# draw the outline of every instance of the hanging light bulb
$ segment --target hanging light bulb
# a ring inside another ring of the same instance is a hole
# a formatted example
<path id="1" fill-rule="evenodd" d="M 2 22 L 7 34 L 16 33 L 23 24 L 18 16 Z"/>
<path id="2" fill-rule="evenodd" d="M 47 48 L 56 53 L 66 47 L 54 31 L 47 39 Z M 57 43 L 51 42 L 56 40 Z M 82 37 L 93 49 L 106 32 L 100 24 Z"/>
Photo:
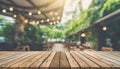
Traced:
<path id="1" fill-rule="evenodd" d="M 55 20 L 53 23 L 56 24 Z"/>
<path id="2" fill-rule="evenodd" d="M 12 11 L 14 10 L 13 7 L 10 7 L 9 10 Z"/>
<path id="3" fill-rule="evenodd" d="M 57 19 L 60 19 L 60 16 L 58 16 Z"/>
<path id="4" fill-rule="evenodd" d="M 82 32 L 81 37 L 85 37 L 86 35 L 87 34 L 83 33 Z"/>
<path id="5" fill-rule="evenodd" d="M 32 12 L 29 12 L 28 15 L 31 16 L 32 14 Z"/>
<path id="6" fill-rule="evenodd" d="M 6 9 L 3 9 L 2 12 L 5 13 L 6 13 Z"/>
<path id="7" fill-rule="evenodd" d="M 25 19 L 24 22 L 26 25 L 28 23 L 28 19 Z"/>
<path id="8" fill-rule="evenodd" d="M 49 15 L 52 15 L 53 13 L 54 12 L 50 12 Z"/>
<path id="9" fill-rule="evenodd" d="M 41 23 L 45 22 L 43 21 L 45 20 L 41 20 Z"/>
<path id="10" fill-rule="evenodd" d="M 41 11 L 38 11 L 39 16 L 41 13 Z"/>
<path id="11" fill-rule="evenodd" d="M 36 21 L 36 24 L 39 24 L 39 21 Z"/>
<path id="12" fill-rule="evenodd" d="M 55 15 L 58 15 L 58 12 L 55 12 Z"/>
<path id="13" fill-rule="evenodd" d="M 102 29 L 104 30 L 102 31 L 106 31 L 107 29 L 107 27 L 105 25 Z"/>
<path id="14" fill-rule="evenodd" d="M 51 22 L 48 24 L 52 25 L 54 23 Z"/>
<path id="15" fill-rule="evenodd" d="M 15 14 L 12 16 L 15 18 L 18 16 Z"/>
<path id="16" fill-rule="evenodd" d="M 59 23 L 59 21 L 55 22 L 58 23 Z"/>
<path id="17" fill-rule="evenodd" d="M 47 19 L 47 22 L 51 21 L 49 20 L 51 19 Z"/>
<path id="18" fill-rule="evenodd" d="M 52 19 L 53 20 L 55 20 L 54 16 Z"/>

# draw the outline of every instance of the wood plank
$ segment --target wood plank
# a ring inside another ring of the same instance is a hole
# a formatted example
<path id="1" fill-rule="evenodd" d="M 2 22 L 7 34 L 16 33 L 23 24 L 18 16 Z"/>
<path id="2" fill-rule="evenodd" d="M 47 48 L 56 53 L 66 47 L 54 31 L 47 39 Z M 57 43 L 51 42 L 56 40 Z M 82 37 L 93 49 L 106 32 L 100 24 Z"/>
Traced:
<path id="1" fill-rule="evenodd" d="M 20 52 L 10 52 L 10 53 L 2 55 L 1 57 L 0 55 L 0 60 L 3 59 L 11 57 L 19 53 Z"/>
<path id="2" fill-rule="evenodd" d="M 48 58 L 40 65 L 40 69 L 49 69 L 51 63 L 54 57 L 56 52 L 52 52 Z"/>
<path id="3" fill-rule="evenodd" d="M 19 68 L 19 67 L 21 64 L 24 64 L 24 61 L 27 61 L 32 55 L 36 54 L 37 52 L 30 53 L 29 55 L 27 55 L 27 57 L 24 58 L 23 56 L 22 60 L 21 59 L 17 62 L 15 64 L 12 65 L 10 65 L 10 67 L 11 69 L 16 69 Z M 21 61 L 20 61 L 21 60 Z"/>
<path id="4" fill-rule="evenodd" d="M 60 63 L 60 52 L 56 52 L 56 53 L 50 65 L 50 68 L 48 69 L 59 69 Z"/>
<path id="5" fill-rule="evenodd" d="M 4 64 L 4 63 L 8 62 L 12 59 L 17 57 L 18 56 L 22 54 L 21 52 L 17 53 L 14 53 L 8 56 L 5 56 L 0 59 L 0 65 Z"/>
<path id="6" fill-rule="evenodd" d="M 89 68 L 96 69 L 100 69 L 100 66 L 99 66 L 95 63 L 90 60 L 86 57 L 78 52 L 75 51 L 75 54 L 85 62 L 91 67 Z"/>
<path id="7" fill-rule="evenodd" d="M 104 63 L 101 61 L 97 59 L 96 59 L 93 57 L 89 55 L 84 52 L 78 52 L 81 54 L 85 56 L 93 62 L 100 66 L 100 69 L 111 69 L 109 65 Z"/>
<path id="8" fill-rule="evenodd" d="M 95 53 L 97 52 L 86 52 L 86 53 L 99 60 L 103 62 L 104 63 L 108 64 L 112 69 L 119 69 L 119 67 L 120 65 L 119 65 L 108 60 L 108 58 L 103 58 L 105 57 L 98 54 Z"/>
<path id="9" fill-rule="evenodd" d="M 74 58 L 81 68 L 79 69 L 90 69 L 90 66 L 84 61 L 79 57 L 76 55 L 74 51 L 70 51 L 71 54 Z"/>
<path id="10" fill-rule="evenodd" d="M 39 69 L 41 64 L 48 58 L 51 53 L 52 52 L 50 52 L 46 51 L 48 52 L 43 52 L 41 53 L 45 53 L 41 55 L 39 59 L 37 59 L 37 61 L 30 65 L 30 69 Z"/>
<path id="11" fill-rule="evenodd" d="M 70 66 L 67 58 L 65 53 L 63 52 L 61 52 L 60 61 L 60 69 L 70 69 Z"/>
<path id="12" fill-rule="evenodd" d="M 65 52 L 70 65 L 71 69 L 79 69 L 80 68 L 76 61 L 74 59 L 70 54 L 69 52 Z"/>
<path id="13" fill-rule="evenodd" d="M 18 56 L 7 61 L 8 62 L 4 61 L 5 62 L 1 65 L 0 66 L 2 68 L 9 68 L 11 66 L 9 65 L 16 64 L 14 63 L 18 61 L 17 60 L 31 53 L 28 52 L 26 52 Z"/>
<path id="14" fill-rule="evenodd" d="M 29 68 L 30 68 L 30 64 L 31 65 L 35 62 L 37 62 L 40 58 L 46 54 L 46 52 L 37 52 L 37 53 L 33 55 L 28 59 L 25 61 L 24 60 L 24 64 L 22 64 L 18 67 L 22 69 L 22 68 L 26 68 L 24 69 Z M 38 67 L 39 69 L 39 66 Z"/>
<path id="15" fill-rule="evenodd" d="M 120 61 L 120 57 L 115 56 L 110 54 L 106 52 L 97 52 L 100 54 L 104 56 L 112 59 L 118 61 Z"/>
<path id="16" fill-rule="evenodd" d="M 110 54 L 120 57 L 120 54 L 118 53 L 113 52 L 109 52 Z"/>
<path id="17" fill-rule="evenodd" d="M 112 59 L 108 57 L 102 55 L 98 52 L 95 52 L 95 53 L 100 55 L 106 60 L 113 62 L 115 64 L 120 66 L 120 62 Z"/>

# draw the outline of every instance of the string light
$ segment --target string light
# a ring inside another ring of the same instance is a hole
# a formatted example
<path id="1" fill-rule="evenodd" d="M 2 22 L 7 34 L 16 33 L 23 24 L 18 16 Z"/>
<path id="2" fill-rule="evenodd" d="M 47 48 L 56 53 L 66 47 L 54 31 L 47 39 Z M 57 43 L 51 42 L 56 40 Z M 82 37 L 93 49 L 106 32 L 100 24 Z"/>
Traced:
<path id="1" fill-rule="evenodd" d="M 50 26 L 51 25 L 54 23 L 50 22 Z"/>
<path id="2" fill-rule="evenodd" d="M 10 7 L 9 10 L 12 11 L 14 10 L 13 7 Z"/>
<path id="3" fill-rule="evenodd" d="M 41 20 L 41 23 L 45 22 L 43 21 L 45 20 Z"/>
<path id="4" fill-rule="evenodd" d="M 29 12 L 28 15 L 31 16 L 32 14 L 32 12 Z"/>
<path id="5" fill-rule="evenodd" d="M 49 20 L 51 19 L 47 19 L 47 22 L 51 21 Z"/>
<path id="6" fill-rule="evenodd" d="M 28 23 L 28 19 L 25 19 L 24 22 L 26 25 Z"/>
<path id="7" fill-rule="evenodd" d="M 49 15 L 52 15 L 53 13 L 54 12 L 50 12 Z"/>
<path id="8" fill-rule="evenodd" d="M 18 16 L 15 14 L 12 16 L 15 18 Z"/>
<path id="9" fill-rule="evenodd" d="M 36 24 L 39 24 L 39 21 L 37 21 Z"/>
<path id="10" fill-rule="evenodd" d="M 2 12 L 5 13 L 6 13 L 6 9 L 3 9 Z"/>
<path id="11" fill-rule="evenodd" d="M 60 16 L 58 16 L 57 19 L 60 19 Z"/>
<path id="12" fill-rule="evenodd" d="M 52 19 L 53 20 L 55 20 L 54 16 Z"/>
<path id="13" fill-rule="evenodd" d="M 55 15 L 58 15 L 57 11 L 56 13 L 55 11 Z"/>
<path id="14" fill-rule="evenodd" d="M 41 11 L 38 11 L 39 16 L 41 13 Z"/>
<path id="15" fill-rule="evenodd" d="M 55 20 L 53 23 L 56 24 Z"/>
<path id="16" fill-rule="evenodd" d="M 56 22 L 59 23 L 59 21 Z"/>
<path id="17" fill-rule="evenodd" d="M 104 30 L 102 31 L 106 31 L 107 29 L 107 27 L 105 25 L 102 29 Z"/>

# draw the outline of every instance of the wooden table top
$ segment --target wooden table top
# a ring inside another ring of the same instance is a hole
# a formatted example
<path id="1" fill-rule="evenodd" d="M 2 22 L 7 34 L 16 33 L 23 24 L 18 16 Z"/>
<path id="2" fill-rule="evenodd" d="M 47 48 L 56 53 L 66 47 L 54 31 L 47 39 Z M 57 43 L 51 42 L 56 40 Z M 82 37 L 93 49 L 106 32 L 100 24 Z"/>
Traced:
<path id="1" fill-rule="evenodd" d="M 115 69 L 120 69 L 120 52 L 115 51 L 111 52 L 92 51 L 77 51 L 63 52 L 59 52 L 43 51 L 36 51 L 22 52 L 18 52 L 14 51 L 16 52 L 5 51 L 1 51 L 0 54 L 0 69 L 112 69 L 110 68 Z"/>

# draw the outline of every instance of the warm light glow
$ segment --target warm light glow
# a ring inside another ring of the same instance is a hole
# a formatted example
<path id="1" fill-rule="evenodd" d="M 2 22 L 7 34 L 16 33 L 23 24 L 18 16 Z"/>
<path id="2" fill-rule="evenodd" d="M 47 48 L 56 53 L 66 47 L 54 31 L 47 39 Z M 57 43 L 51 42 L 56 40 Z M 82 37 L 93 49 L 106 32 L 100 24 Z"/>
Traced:
<path id="1" fill-rule="evenodd" d="M 10 7 L 9 10 L 12 11 L 13 11 L 13 7 Z"/>
<path id="2" fill-rule="evenodd" d="M 26 25 L 28 23 L 28 19 L 25 19 L 24 22 Z"/>
<path id="3" fill-rule="evenodd" d="M 3 9 L 2 12 L 5 13 L 6 13 L 6 9 Z"/>
<path id="4" fill-rule="evenodd" d="M 15 14 L 12 16 L 15 18 L 18 16 Z"/>
<path id="5" fill-rule="evenodd" d="M 85 37 L 86 35 L 87 34 L 83 33 L 82 32 L 81 37 Z"/>
<path id="6" fill-rule="evenodd" d="M 105 25 L 102 29 L 104 30 L 102 31 L 106 31 L 107 29 L 107 27 Z"/>
<path id="7" fill-rule="evenodd" d="M 41 20 L 41 23 L 45 22 L 43 21 L 45 20 Z"/>
<path id="8" fill-rule="evenodd" d="M 49 15 L 52 15 L 53 13 L 54 12 L 50 12 Z"/>
<path id="9" fill-rule="evenodd" d="M 32 12 L 29 12 L 28 15 L 31 16 L 32 14 Z"/>
<path id="10" fill-rule="evenodd" d="M 60 16 L 58 16 L 57 19 L 60 19 Z"/>
<path id="11" fill-rule="evenodd" d="M 51 21 L 49 20 L 51 19 L 47 19 L 47 22 Z"/>
<path id="12" fill-rule="evenodd" d="M 53 20 L 55 20 L 54 16 L 52 19 Z"/>
<path id="13" fill-rule="evenodd" d="M 59 21 L 56 22 L 59 23 Z"/>
<path id="14" fill-rule="evenodd" d="M 56 13 L 55 11 L 55 15 L 58 15 L 57 11 Z"/>
<path id="15" fill-rule="evenodd" d="M 56 24 L 55 20 L 53 23 Z"/>
<path id="16" fill-rule="evenodd" d="M 54 23 L 50 22 L 50 26 L 51 25 Z"/>
<path id="17" fill-rule="evenodd" d="M 36 24 L 39 24 L 39 21 L 37 21 Z"/>
<path id="18" fill-rule="evenodd" d="M 41 14 L 41 11 L 38 11 L 38 14 Z"/>

